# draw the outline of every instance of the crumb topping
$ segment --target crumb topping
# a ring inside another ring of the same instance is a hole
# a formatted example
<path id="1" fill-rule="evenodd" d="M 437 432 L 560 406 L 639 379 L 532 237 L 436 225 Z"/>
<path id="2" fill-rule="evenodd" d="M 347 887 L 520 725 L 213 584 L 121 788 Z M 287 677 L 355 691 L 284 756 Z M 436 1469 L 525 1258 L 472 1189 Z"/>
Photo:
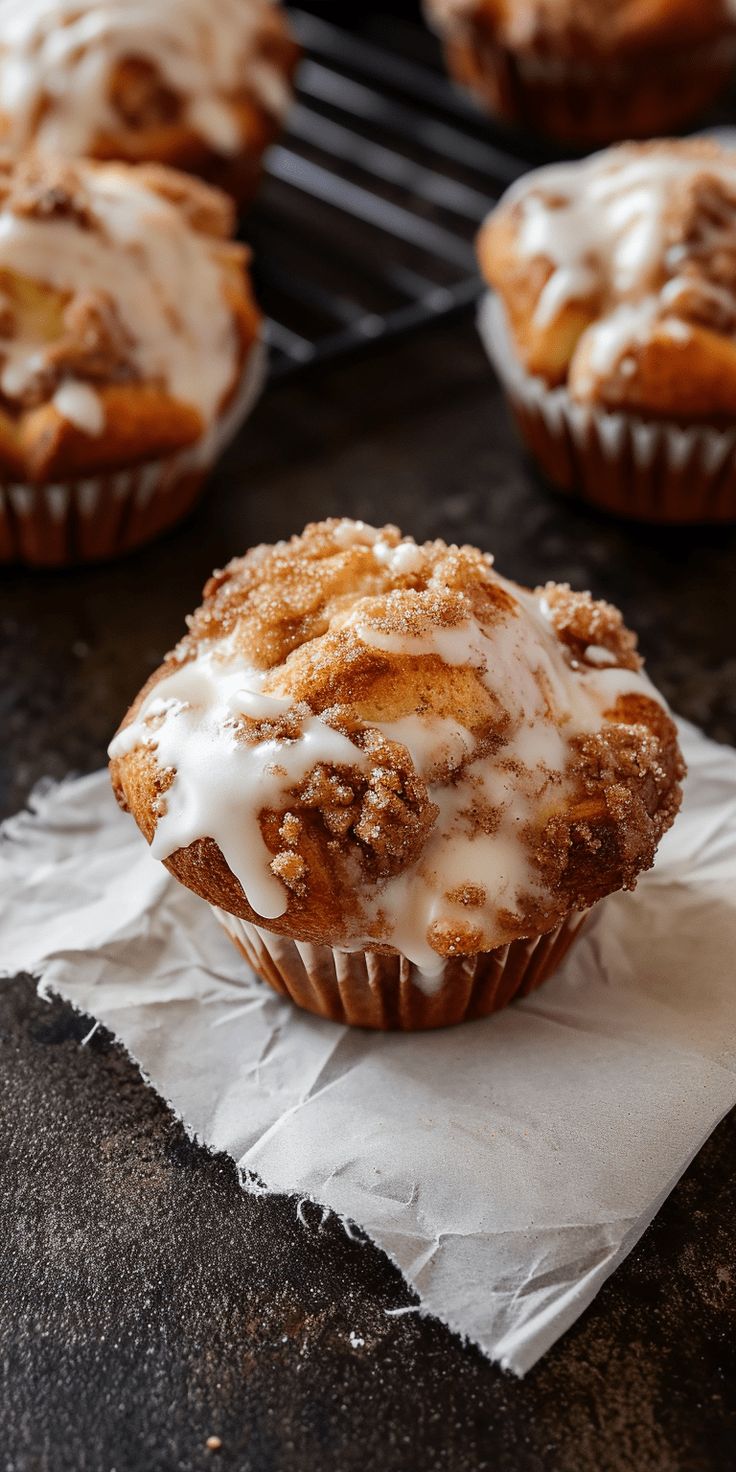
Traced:
<path id="1" fill-rule="evenodd" d="M 559 638 L 573 653 L 577 661 L 595 665 L 600 663 L 602 654 L 610 656 L 602 662 L 637 671 L 642 667 L 642 660 L 638 653 L 636 636 L 626 628 L 621 611 L 606 601 L 594 600 L 589 592 L 574 592 L 568 584 L 547 583 L 539 592 L 551 622 Z"/>
<path id="2" fill-rule="evenodd" d="M 530 593 L 498 576 L 488 555 L 437 541 L 419 546 L 391 526 L 379 529 L 332 519 L 273 547 L 258 547 L 213 576 L 184 639 L 141 697 L 111 748 L 114 784 L 150 836 L 147 784 L 157 769 L 175 773 L 153 835 L 153 849 L 178 875 L 222 908 L 299 938 L 346 947 L 389 945 L 429 972 L 447 956 L 471 954 L 553 928 L 573 909 L 585 908 L 611 889 L 633 887 L 679 807 L 682 763 L 671 718 L 643 673 L 634 638 L 614 607 L 555 583 Z M 204 842 L 220 880 L 203 879 L 203 860 L 187 857 Z"/>

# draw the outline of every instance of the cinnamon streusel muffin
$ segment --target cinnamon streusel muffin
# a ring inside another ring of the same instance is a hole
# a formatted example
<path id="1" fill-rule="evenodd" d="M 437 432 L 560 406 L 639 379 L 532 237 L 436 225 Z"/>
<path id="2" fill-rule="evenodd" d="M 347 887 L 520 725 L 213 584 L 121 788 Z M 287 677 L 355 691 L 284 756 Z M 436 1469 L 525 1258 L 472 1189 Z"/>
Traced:
<path id="1" fill-rule="evenodd" d="M 425 0 L 429 17 L 443 37 L 449 65 L 457 80 L 471 89 L 482 104 L 508 122 L 581 147 L 670 131 L 689 121 L 711 103 L 731 73 L 736 55 L 736 6 L 732 0 Z"/>
<path id="2" fill-rule="evenodd" d="M 233 193 L 241 203 L 250 197 L 257 183 L 264 150 L 276 135 L 289 102 L 297 52 L 280 7 L 269 0 L 119 0 L 0 0 L 0 144 L 16 155 L 29 150 L 44 154 L 162 163 L 195 173 Z"/>
<path id="3" fill-rule="evenodd" d="M 275 546 L 259 546 L 212 577 L 183 640 L 141 691 L 110 748 L 114 792 L 173 875 L 212 905 L 227 932 L 262 978 L 312 1012 L 365 1027 L 413 1029 L 446 1025 L 486 1014 L 539 985 L 557 967 L 589 907 L 613 890 L 633 887 L 678 811 L 683 766 L 673 721 L 642 669 L 635 642 L 616 609 L 555 583 L 531 592 L 499 577 L 488 554 L 435 541 L 420 546 L 390 525 L 378 531 L 360 522 L 331 519 Z"/>
<path id="4" fill-rule="evenodd" d="M 481 329 L 525 440 L 553 482 L 612 511 L 651 521 L 690 522 L 736 520 L 736 154 L 706 140 L 681 140 L 618 147 L 579 163 L 548 167 L 528 175 L 508 192 L 482 229 L 478 249 L 484 273 L 498 294 L 481 309 Z"/>
<path id="5" fill-rule="evenodd" d="M 193 503 L 208 470 L 238 426 L 261 383 L 260 319 L 251 296 L 244 248 L 232 242 L 233 208 L 228 197 L 189 177 L 161 167 L 29 159 L 14 166 L 0 164 L 0 561 L 18 560 L 47 565 L 107 557 L 145 541 L 180 518 Z"/>

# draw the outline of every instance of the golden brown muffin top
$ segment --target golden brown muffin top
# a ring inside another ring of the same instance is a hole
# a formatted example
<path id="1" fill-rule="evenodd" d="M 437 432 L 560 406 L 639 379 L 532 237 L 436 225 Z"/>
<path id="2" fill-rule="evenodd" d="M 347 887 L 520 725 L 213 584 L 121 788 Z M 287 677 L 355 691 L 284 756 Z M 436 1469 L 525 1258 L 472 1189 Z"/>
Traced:
<path id="1" fill-rule="evenodd" d="M 0 139 L 15 155 L 31 147 L 47 155 L 141 158 L 170 156 L 170 134 L 198 139 L 218 155 L 235 156 L 248 142 L 249 111 L 241 105 L 246 98 L 266 114 L 281 117 L 290 99 L 290 76 L 296 54 L 280 8 L 268 0 L 91 0 L 2 0 L 0 7 Z"/>
<path id="2" fill-rule="evenodd" d="M 671 140 L 612 148 L 579 163 L 556 165 L 529 173 L 510 190 L 486 222 L 479 239 L 479 254 L 485 275 L 503 302 L 516 350 L 526 370 L 552 385 L 565 384 L 575 400 L 676 419 L 731 420 L 736 410 L 736 154 L 709 140 Z"/>
<path id="3" fill-rule="evenodd" d="M 441 25 L 451 25 L 471 17 L 508 49 L 541 57 L 577 60 L 626 55 L 676 45 L 696 45 L 729 35 L 736 26 L 736 8 L 731 0 L 428 0 L 429 11 Z"/>
<path id="4" fill-rule="evenodd" d="M 229 238 L 234 225 L 234 208 L 225 196 L 192 179 L 159 166 L 102 165 L 80 160 L 68 162 L 30 157 L 15 164 L 0 159 L 0 474 L 37 481 L 144 461 L 197 442 L 233 394 L 246 353 L 258 333 L 259 318 L 250 295 L 245 252 Z"/>
<path id="5" fill-rule="evenodd" d="M 429 973 L 447 956 L 473 954 L 553 928 L 567 914 L 620 887 L 632 887 L 679 808 L 682 765 L 672 721 L 641 669 L 634 639 L 615 608 L 553 583 L 532 593 L 498 576 L 487 554 L 437 541 L 418 545 L 390 525 L 378 531 L 359 522 L 330 520 L 275 546 L 259 546 L 212 578 L 184 639 L 142 690 L 111 746 L 111 777 L 120 803 L 131 811 L 154 851 L 180 880 L 220 908 L 295 938 L 343 948 L 397 949 Z"/>

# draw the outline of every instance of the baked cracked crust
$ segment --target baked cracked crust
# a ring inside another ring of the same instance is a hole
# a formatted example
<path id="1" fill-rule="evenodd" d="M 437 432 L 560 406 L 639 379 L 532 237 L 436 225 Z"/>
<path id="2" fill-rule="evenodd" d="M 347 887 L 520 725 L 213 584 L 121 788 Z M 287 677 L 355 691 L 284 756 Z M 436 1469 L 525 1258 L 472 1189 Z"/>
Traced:
<path id="1" fill-rule="evenodd" d="M 194 172 L 245 199 L 255 187 L 263 152 L 278 132 L 291 96 L 291 85 L 298 54 L 280 6 L 268 0 L 218 0 L 216 7 L 206 0 L 157 0 L 151 5 L 129 0 L 4 0 L 0 12 L 0 144 L 16 156 L 31 149 L 37 153 L 136 162 L 156 162 Z"/>
<path id="2" fill-rule="evenodd" d="M 146 463 L 199 443 L 226 410 L 237 389 L 261 327 L 250 289 L 245 250 L 230 239 L 235 223 L 231 200 L 195 179 L 157 165 L 108 165 L 30 158 L 15 163 L 0 158 L 0 479 L 37 486 Z"/>
<path id="3" fill-rule="evenodd" d="M 709 140 L 671 140 L 611 149 L 583 162 L 537 170 L 512 188 L 486 222 L 478 243 L 483 272 L 503 302 L 515 349 L 525 369 L 551 386 L 565 385 L 574 401 L 684 422 L 731 423 L 736 412 L 736 154 Z"/>
<path id="4" fill-rule="evenodd" d="M 679 809 L 683 765 L 672 720 L 642 671 L 634 637 L 615 608 L 555 583 L 531 593 L 497 576 L 487 554 L 437 541 L 419 546 L 396 529 L 335 520 L 313 525 L 289 541 L 256 548 L 210 579 L 186 636 L 138 695 L 110 749 L 115 794 L 176 878 L 221 910 L 300 941 L 407 955 L 421 968 L 441 958 L 474 954 L 548 931 L 616 888 L 632 888 Z"/>

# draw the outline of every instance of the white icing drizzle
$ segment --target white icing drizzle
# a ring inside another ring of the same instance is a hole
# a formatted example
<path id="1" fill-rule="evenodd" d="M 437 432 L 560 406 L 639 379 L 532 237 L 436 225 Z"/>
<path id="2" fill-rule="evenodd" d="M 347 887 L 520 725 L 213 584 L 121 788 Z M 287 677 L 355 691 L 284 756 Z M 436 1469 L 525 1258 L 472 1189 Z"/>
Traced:
<path id="1" fill-rule="evenodd" d="M 44 284 L 63 294 L 100 291 L 114 300 L 120 321 L 132 340 L 131 358 L 142 381 L 162 384 L 172 396 L 198 410 L 205 428 L 212 424 L 237 375 L 238 343 L 231 310 L 224 297 L 222 267 L 215 242 L 189 226 L 177 207 L 142 186 L 134 171 L 115 165 L 87 165 L 79 161 L 75 166 L 86 188 L 86 203 L 98 226 L 94 229 L 72 218 L 20 216 L 6 206 L 0 213 L 0 268 Z M 8 397 L 20 397 L 43 364 L 38 342 L 20 331 L 1 342 L 3 365 L 0 384 Z M 67 380 L 56 393 L 54 405 L 66 418 L 93 436 L 101 433 L 105 423 L 101 401 L 91 386 Z"/>
<path id="2" fill-rule="evenodd" d="M 318 762 L 365 766 L 365 758 L 347 738 L 315 717 L 302 721 L 298 739 L 288 742 L 272 740 L 250 745 L 238 738 L 242 715 L 279 715 L 291 702 L 262 694 L 263 675 L 236 659 L 229 662 L 216 647 L 162 681 L 142 709 L 137 721 L 112 741 L 110 755 L 122 755 L 141 743 L 155 746 L 159 768 L 177 772 L 174 782 L 165 795 L 165 813 L 158 820 L 151 851 L 160 860 L 202 837 L 214 837 L 233 873 L 238 877 L 255 911 L 265 919 L 277 918 L 286 908 L 287 890 L 269 869 L 270 856 L 260 831 L 259 814 L 265 808 L 280 806 L 288 789 L 305 778 Z"/>
<path id="3" fill-rule="evenodd" d="M 122 128 L 109 97 L 111 75 L 118 64 L 133 57 L 155 65 L 165 84 L 183 100 L 183 119 L 209 146 L 226 155 L 236 153 L 243 141 L 231 99 L 247 91 L 277 117 L 287 108 L 290 92 L 278 66 L 258 54 L 259 43 L 271 0 L 151 0 L 0 0 L 0 109 L 10 124 L 3 142 L 15 152 L 33 146 L 38 151 L 78 156 L 92 151 L 98 135 Z"/>
<path id="4" fill-rule="evenodd" d="M 417 572 L 422 564 L 422 552 L 414 543 L 405 540 L 396 547 L 392 547 L 382 541 L 377 541 L 374 546 L 374 555 L 377 561 L 391 572 L 395 576 L 410 575 Z"/>
<path id="5" fill-rule="evenodd" d="M 511 910 L 530 895 L 545 899 L 544 883 L 533 863 L 524 827 L 561 807 L 569 790 L 566 772 L 572 739 L 602 729 L 603 715 L 621 695 L 634 692 L 660 699 L 645 675 L 612 665 L 607 650 L 592 650 L 591 666 L 572 665 L 549 620 L 544 598 L 521 589 L 489 571 L 487 575 L 513 598 L 513 610 L 485 629 L 472 618 L 453 628 L 437 628 L 427 637 L 385 636 L 356 617 L 341 624 L 365 641 L 408 658 L 432 650 L 451 666 L 472 666 L 510 717 L 506 742 L 496 754 L 473 758 L 477 740 L 459 719 L 410 715 L 378 725 L 385 736 L 404 745 L 440 812 L 419 859 L 404 872 L 361 894 L 366 914 L 365 933 L 350 939 L 348 949 L 370 949 L 388 918 L 390 942 L 429 977 L 444 965 L 427 934 L 435 921 L 479 925 L 487 950 L 503 942 L 498 911 Z M 321 762 L 366 770 L 371 760 L 356 744 L 314 715 L 300 721 L 298 738 L 248 744 L 237 737 L 239 715 L 280 715 L 290 704 L 263 691 L 266 676 L 248 667 L 224 640 L 202 649 L 195 660 L 178 668 L 156 685 L 132 723 L 111 742 L 110 756 L 120 757 L 143 745 L 155 750 L 158 768 L 173 774 L 158 820 L 151 851 L 162 860 L 200 837 L 215 839 L 255 912 L 267 921 L 286 912 L 289 891 L 272 872 L 258 821 L 262 809 L 288 810 L 290 790 Z M 471 885 L 485 889 L 486 901 L 477 909 L 447 895 Z M 370 529 L 347 523 L 337 543 L 371 545 Z M 496 811 L 497 825 L 490 833 L 468 815 L 479 806 Z M 375 560 L 386 562 L 385 545 L 373 534 Z M 405 540 L 393 553 L 415 545 Z"/>
<path id="6" fill-rule="evenodd" d="M 667 248 L 666 227 L 668 204 L 672 191 L 700 175 L 715 175 L 736 191 L 736 158 L 732 155 L 710 158 L 677 146 L 647 149 L 625 147 L 603 151 L 584 161 L 545 167 L 522 178 L 505 196 L 509 204 L 522 203 L 517 247 L 524 258 L 544 258 L 554 268 L 538 299 L 534 317 L 540 327 L 549 327 L 569 303 L 600 298 L 596 305 L 596 320 L 586 329 L 579 343 L 586 346 L 591 375 L 606 376 L 616 369 L 629 352 L 647 340 L 654 328 L 684 342 L 690 328 L 675 316 L 678 298 L 690 284 L 681 275 L 662 281 L 663 271 L 677 270 L 687 259 L 687 247 L 681 243 Z M 715 236 L 725 230 L 722 221 L 702 226 Z M 726 226 L 732 249 L 736 226 Z M 736 303 L 729 297 L 731 311 Z"/>
<path id="7" fill-rule="evenodd" d="M 105 425 L 104 409 L 99 396 L 90 385 L 74 380 L 68 380 L 57 389 L 53 399 L 54 406 L 62 418 L 75 425 L 91 437 L 97 437 L 103 432 Z"/>

